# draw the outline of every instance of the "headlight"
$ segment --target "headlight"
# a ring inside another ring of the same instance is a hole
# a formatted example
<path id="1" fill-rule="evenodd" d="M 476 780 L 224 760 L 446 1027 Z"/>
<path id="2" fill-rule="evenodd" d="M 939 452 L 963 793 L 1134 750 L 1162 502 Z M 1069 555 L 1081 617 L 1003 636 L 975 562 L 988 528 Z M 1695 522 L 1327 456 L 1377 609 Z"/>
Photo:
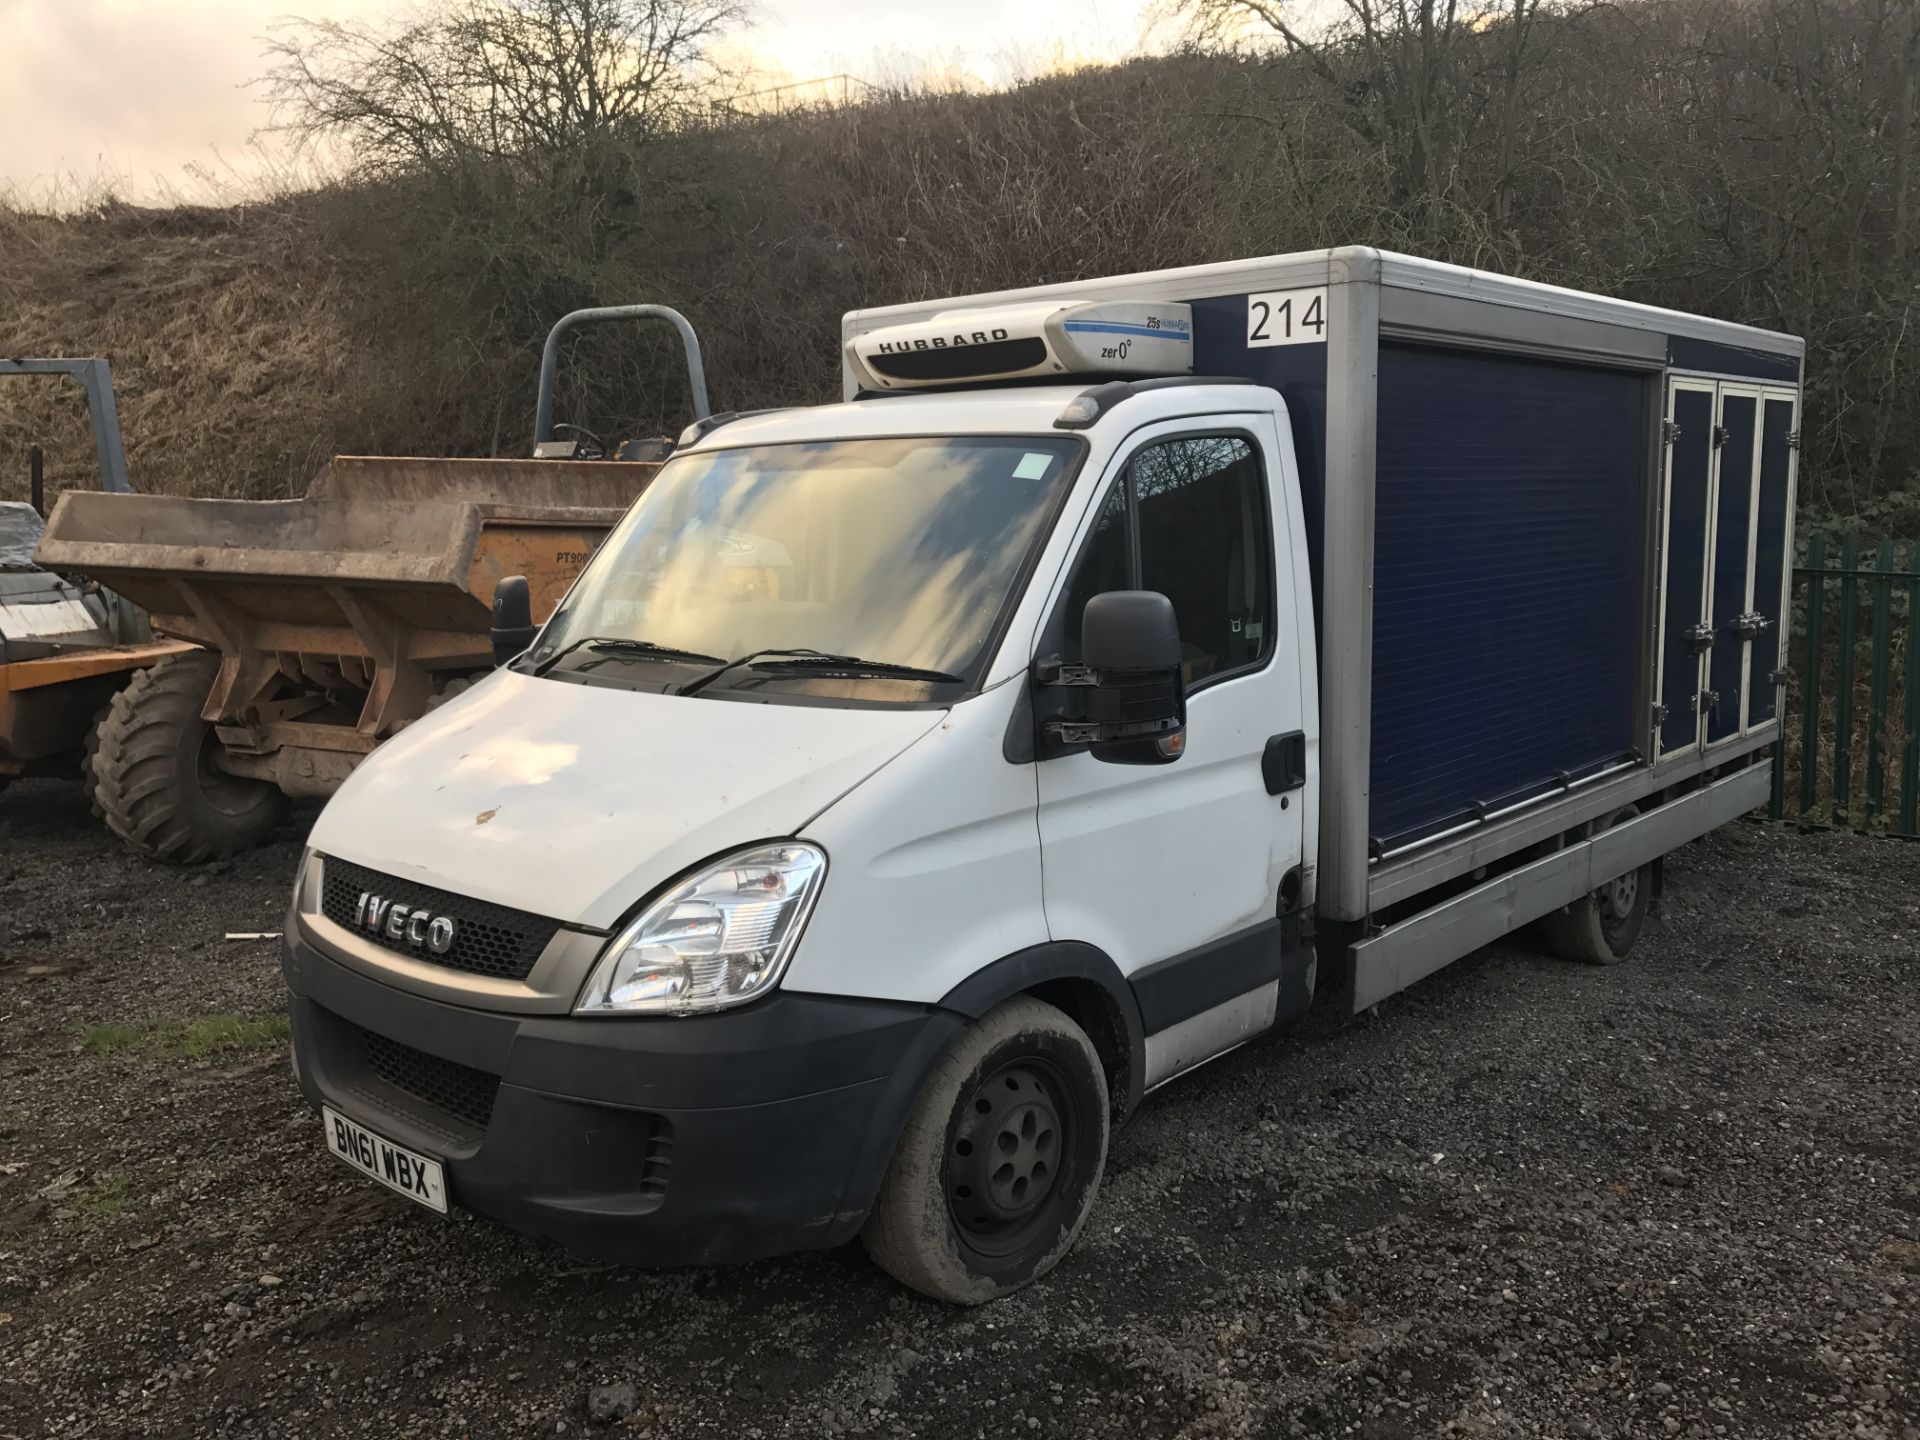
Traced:
<path id="1" fill-rule="evenodd" d="M 799 842 L 775 842 L 734 853 L 687 880 L 650 906 L 607 946 L 588 981 L 575 1013 L 640 1013 L 685 1015 L 740 1004 L 773 988 L 787 964 L 823 878 L 827 859 L 818 847 Z"/>

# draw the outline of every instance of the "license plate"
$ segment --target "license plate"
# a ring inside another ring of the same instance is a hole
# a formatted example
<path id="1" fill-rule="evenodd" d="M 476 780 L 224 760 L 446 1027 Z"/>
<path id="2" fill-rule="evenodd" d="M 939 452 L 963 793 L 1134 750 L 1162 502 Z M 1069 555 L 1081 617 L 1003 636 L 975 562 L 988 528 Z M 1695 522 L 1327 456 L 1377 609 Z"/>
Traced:
<path id="1" fill-rule="evenodd" d="M 449 1213 L 442 1164 L 390 1141 L 323 1105 L 322 1114 L 329 1150 L 352 1166 L 377 1181 L 443 1215 Z"/>

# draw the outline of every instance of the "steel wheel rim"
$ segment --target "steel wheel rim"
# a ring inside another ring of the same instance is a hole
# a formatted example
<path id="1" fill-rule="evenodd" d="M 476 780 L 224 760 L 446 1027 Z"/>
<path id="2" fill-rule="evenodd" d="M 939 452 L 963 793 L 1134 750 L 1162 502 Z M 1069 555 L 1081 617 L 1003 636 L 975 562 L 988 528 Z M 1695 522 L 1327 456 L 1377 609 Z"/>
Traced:
<path id="1" fill-rule="evenodd" d="M 1638 899 L 1639 873 L 1637 869 L 1626 873 L 1602 888 L 1601 895 L 1610 920 L 1616 922 L 1623 921 L 1632 914 Z"/>
<path id="2" fill-rule="evenodd" d="M 1000 1255 L 1018 1251 L 1053 1220 L 1061 1200 L 1071 1188 L 1065 1183 L 1078 1121 L 1064 1077 L 1050 1062 L 1026 1057 L 996 1067 L 962 1099 L 941 1172 L 952 1222 L 967 1245 L 983 1254 Z"/>
<path id="3" fill-rule="evenodd" d="M 213 726 L 207 725 L 197 747 L 195 765 L 196 779 L 201 796 L 211 809 L 230 817 L 243 816 L 258 803 L 260 782 L 247 778 L 234 776 L 220 767 L 216 758 L 221 748 Z"/>

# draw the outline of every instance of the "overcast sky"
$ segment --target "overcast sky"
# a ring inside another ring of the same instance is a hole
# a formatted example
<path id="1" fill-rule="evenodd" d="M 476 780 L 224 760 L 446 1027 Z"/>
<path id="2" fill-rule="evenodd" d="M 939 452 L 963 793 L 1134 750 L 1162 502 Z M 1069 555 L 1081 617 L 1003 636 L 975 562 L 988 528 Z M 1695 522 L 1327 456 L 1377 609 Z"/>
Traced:
<path id="1" fill-rule="evenodd" d="M 380 19 L 418 3 L 414 0 L 0 0 L 0 181 L 30 201 L 71 200 L 106 179 L 131 198 L 156 198 L 169 193 L 195 199 L 244 194 L 260 171 L 285 161 L 252 139 L 269 118 L 247 83 L 263 69 L 262 36 L 282 17 Z M 1085 60 L 1117 60 L 1140 46 L 1148 0 L 760 0 L 752 6 L 757 24 L 742 42 L 772 82 L 847 73 L 876 82 L 959 72 L 999 84 L 1046 67 L 1059 54 Z"/>

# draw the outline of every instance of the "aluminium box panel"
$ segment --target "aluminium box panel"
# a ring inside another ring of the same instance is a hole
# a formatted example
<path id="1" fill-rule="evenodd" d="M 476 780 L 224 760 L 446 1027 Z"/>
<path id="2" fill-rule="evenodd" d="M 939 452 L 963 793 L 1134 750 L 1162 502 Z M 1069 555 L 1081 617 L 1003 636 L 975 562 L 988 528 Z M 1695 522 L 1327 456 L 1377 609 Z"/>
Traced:
<path id="1" fill-rule="evenodd" d="M 1746 330 L 1745 336 L 1721 336 L 1706 338 L 1690 327 L 1686 332 L 1676 329 L 1668 335 L 1668 363 L 1671 369 L 1699 374 L 1727 376 L 1797 387 L 1800 383 L 1803 342 L 1796 337 L 1756 330 Z M 1709 321 L 1725 332 L 1746 328 Z"/>
<path id="2" fill-rule="evenodd" d="M 1735 621 L 1746 613 L 1753 541 L 1752 504 L 1758 459 L 1759 392 L 1722 385 L 1717 440 L 1719 461 L 1714 489 L 1714 534 L 1710 571 L 1708 624 L 1713 628 L 1715 642 L 1707 654 L 1706 687 L 1701 699 L 1707 743 L 1712 746 L 1742 733 L 1744 716 L 1743 671 L 1744 648 Z"/>
<path id="3" fill-rule="evenodd" d="M 1772 721 L 1777 713 L 1782 637 L 1785 625 L 1788 542 L 1793 516 L 1793 437 L 1797 401 L 1790 395 L 1769 394 L 1763 402 L 1753 575 L 1754 609 L 1766 622 L 1751 643 L 1748 728 Z"/>
<path id="4" fill-rule="evenodd" d="M 1712 494 L 1716 389 L 1712 381 L 1674 380 L 1668 403 L 1668 440 L 1666 445 L 1664 558 L 1658 667 L 1658 749 L 1661 757 L 1697 745 L 1700 722 L 1698 694 L 1702 654 L 1696 636 L 1705 619 L 1706 551 Z"/>
<path id="5" fill-rule="evenodd" d="M 1659 673 L 1657 751 L 1661 764 L 1704 746 L 1719 754 L 1736 741 L 1766 740 L 1777 718 L 1791 534 L 1794 463 L 1792 432 L 1799 388 L 1676 372 L 1668 383 Z"/>
<path id="6" fill-rule="evenodd" d="M 1641 618 L 1646 587 L 1648 378 L 1632 371 L 1389 341 L 1380 347 L 1379 419 L 1374 506 L 1371 828 L 1385 850 L 1585 776 L 1628 757 L 1640 743 L 1637 701 L 1644 670 Z"/>

